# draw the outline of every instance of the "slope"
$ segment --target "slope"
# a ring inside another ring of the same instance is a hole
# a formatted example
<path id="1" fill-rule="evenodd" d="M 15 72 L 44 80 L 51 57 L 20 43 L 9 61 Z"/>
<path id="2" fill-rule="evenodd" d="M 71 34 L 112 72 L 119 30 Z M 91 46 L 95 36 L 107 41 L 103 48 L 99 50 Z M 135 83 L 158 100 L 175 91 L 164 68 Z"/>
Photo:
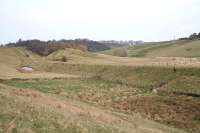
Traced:
<path id="1" fill-rule="evenodd" d="M 124 114 L 113 112 L 88 105 L 84 103 L 72 100 L 60 98 L 52 95 L 46 95 L 42 93 L 36 91 L 25 89 L 16 89 L 16 88 L 3 85 L 0 85 L 0 125 L 1 127 L 0 132 L 17 132 L 24 133 L 31 132 L 42 132 L 57 133 L 55 132 L 63 133 L 67 132 L 74 133 L 84 132 L 85 133 L 116 133 L 120 132 L 137 133 L 175 133 L 180 133 L 183 132 L 151 121 L 149 121 L 141 118 L 137 116 L 129 116 Z"/>
<path id="2" fill-rule="evenodd" d="M 20 78 L 26 79 L 27 78 L 48 78 L 61 77 L 65 77 L 65 75 L 58 74 L 54 73 L 46 72 L 44 70 L 47 64 L 43 58 L 29 51 L 24 48 L 12 47 L 8 48 L 0 48 L 0 79 Z M 20 68 L 24 66 L 28 66 L 34 69 L 35 71 L 32 73 L 23 73 L 19 71 Z"/>
<path id="3" fill-rule="evenodd" d="M 147 57 L 143 58 L 129 57 L 120 57 L 98 53 L 84 52 L 79 50 L 67 48 L 65 49 L 54 52 L 48 56 L 46 58 L 50 66 L 53 64 L 62 65 L 68 65 L 72 64 L 77 65 L 77 64 L 94 65 L 113 65 L 136 66 L 145 66 L 143 65 L 152 66 L 172 66 L 176 65 L 181 66 L 200 66 L 200 60 L 195 58 L 193 59 L 168 57 L 162 57 L 164 58 L 156 57 Z M 142 49 L 150 49 L 150 47 L 151 46 L 146 47 L 147 43 L 145 46 L 139 46 L 138 50 L 137 55 L 141 54 Z M 157 44 L 160 46 L 155 46 L 152 44 L 147 44 L 152 46 L 151 47 L 152 48 L 157 47 L 161 48 L 160 44 Z M 167 46 L 169 45 L 165 44 L 161 47 L 169 47 Z M 133 52 L 129 49 L 130 50 L 129 54 L 133 54 Z M 65 58 L 64 62 L 63 58 Z M 139 48 L 142 47 L 144 48 Z"/>
<path id="4" fill-rule="evenodd" d="M 191 41 L 189 40 L 179 40 L 175 41 L 159 42 L 144 43 L 144 44 L 130 46 L 126 46 L 125 48 L 127 52 L 129 57 L 199 57 L 200 55 L 200 53 L 198 52 L 200 49 L 200 41 L 198 40 Z M 101 53 L 118 56 L 117 52 L 115 52 L 121 48 L 117 48 L 115 49 L 109 50 L 101 52 Z"/>

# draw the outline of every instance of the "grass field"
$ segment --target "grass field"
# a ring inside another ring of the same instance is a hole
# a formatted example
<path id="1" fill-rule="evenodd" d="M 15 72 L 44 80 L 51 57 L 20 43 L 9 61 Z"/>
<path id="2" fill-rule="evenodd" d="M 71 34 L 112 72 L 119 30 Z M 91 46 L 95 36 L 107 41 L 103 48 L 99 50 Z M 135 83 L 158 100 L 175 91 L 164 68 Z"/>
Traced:
<path id="1" fill-rule="evenodd" d="M 55 52 L 46 57 L 41 57 L 23 48 L 0 48 L 0 70 L 0 106 L 0 132 L 29 133 L 56 132 L 60 133 L 64 132 L 81 133 L 113 133 L 117 132 L 154 133 L 184 133 L 182 132 L 197 133 L 200 131 L 200 88 L 200 67 L 198 59 L 174 58 L 140 58 L 118 57 L 94 53 L 84 52 L 72 49 L 67 49 Z M 171 48 L 167 42 L 163 42 L 164 44 L 161 48 L 160 44 L 152 45 L 145 55 L 150 53 L 156 49 Z M 31 73 L 23 73 L 17 70 L 23 66 L 30 66 L 36 70 Z M 68 57 L 66 62 L 61 61 L 63 56 Z M 144 48 L 137 48 L 138 50 L 145 49 L 146 45 Z M 186 44 L 180 44 L 181 46 Z"/>
<path id="2" fill-rule="evenodd" d="M 199 51 L 200 47 L 200 41 L 198 40 L 194 41 L 190 41 L 186 40 L 188 41 L 177 41 L 159 42 L 155 42 L 140 44 L 141 45 L 126 46 L 126 49 L 129 57 L 199 57 L 200 55 L 198 51 Z M 113 55 L 118 56 L 114 54 L 117 49 L 119 49 L 121 48 L 117 48 L 115 49 L 113 49 L 101 52 L 101 53 L 111 55 Z"/>
<path id="3" fill-rule="evenodd" d="M 199 128 L 199 123 L 198 118 L 200 115 L 199 108 L 200 103 L 198 98 L 192 98 L 188 99 L 187 94 L 196 94 L 200 95 L 199 87 L 200 75 L 198 68 L 183 68 L 177 69 L 176 73 L 173 72 L 173 69 L 169 68 L 140 67 L 132 68 L 134 67 L 116 67 L 118 68 L 109 67 L 107 68 L 104 66 L 103 70 L 97 70 L 101 72 L 97 74 L 94 70 L 91 74 L 92 78 L 86 79 L 81 78 L 69 79 L 40 80 L 7 80 L 2 82 L 2 83 L 20 88 L 27 88 L 36 90 L 44 93 L 48 93 L 66 97 L 72 99 L 79 100 L 101 106 L 114 109 L 130 114 L 135 113 L 139 113 L 148 118 L 159 122 L 179 128 L 187 130 L 188 129 L 192 132 L 198 131 L 200 127 Z M 182 96 L 174 95 L 173 92 L 182 92 L 186 94 Z M 154 88 L 158 90 L 158 95 L 153 92 Z M 189 116 L 186 114 L 192 114 L 190 113 L 194 114 Z M 83 68 L 83 72 L 87 71 Z M 164 89 L 161 87 L 165 87 Z M 149 104 L 152 102 L 153 104 Z M 178 111 L 182 111 L 178 113 Z M 70 72 L 74 73 L 73 71 Z"/>
<path id="4" fill-rule="evenodd" d="M 91 105 L 85 102 L 81 102 L 67 98 L 61 94 L 43 93 L 29 89 L 15 88 L 3 85 L 1 85 L 0 90 L 0 102 L 2 106 L 0 106 L 0 124 L 1 128 L 0 132 L 18 132 L 22 133 L 33 132 L 52 132 L 52 133 L 56 132 L 60 133 L 65 132 L 75 133 L 80 132 L 89 133 L 93 132 L 98 133 L 133 132 L 133 133 L 160 132 L 181 133 L 184 131 L 168 127 L 158 123 L 147 120 L 143 118 L 138 114 L 132 115 L 122 113 L 111 110 L 98 106 Z"/>

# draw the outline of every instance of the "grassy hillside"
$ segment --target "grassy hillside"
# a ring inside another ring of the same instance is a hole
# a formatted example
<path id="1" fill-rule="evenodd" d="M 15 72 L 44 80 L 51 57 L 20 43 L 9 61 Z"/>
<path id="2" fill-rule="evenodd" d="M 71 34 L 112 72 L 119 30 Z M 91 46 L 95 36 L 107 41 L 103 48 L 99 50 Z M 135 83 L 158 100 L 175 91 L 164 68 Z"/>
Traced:
<path id="1" fill-rule="evenodd" d="M 0 132 L 4 133 L 6 132 L 25 133 L 29 133 L 33 132 L 40 133 L 46 132 L 51 133 L 64 133 L 68 132 L 73 133 L 92 133 L 90 132 L 99 133 L 121 132 L 123 131 L 130 132 L 131 129 L 133 129 L 133 124 L 124 122 L 123 124 L 123 120 L 119 117 L 106 112 L 102 110 L 93 108 L 82 103 L 66 100 L 49 95 L 44 95 L 40 92 L 22 89 L 15 89 L 3 86 L 4 87 L 0 86 L 0 105 L 1 103 L 0 112 Z M 118 126 L 111 123 L 116 121 L 121 121 Z"/>
<path id="2" fill-rule="evenodd" d="M 193 66 L 192 67 L 196 66 L 196 67 L 200 66 L 200 61 L 199 59 L 181 58 L 168 57 L 160 58 L 138 58 L 124 57 L 120 57 L 98 53 L 84 52 L 79 50 L 71 49 L 63 49 L 65 50 L 60 50 L 53 53 L 46 57 L 50 64 L 48 65 L 50 65 L 53 63 L 57 63 L 62 65 L 63 63 L 66 64 L 79 64 L 98 65 L 110 65 L 137 66 L 175 66 L 189 67 Z M 128 53 L 125 52 L 124 54 L 124 50 L 126 50 L 126 48 L 122 48 L 123 50 L 121 54 L 120 52 L 120 56 L 123 56 Z M 63 58 L 65 58 L 64 62 L 63 59 Z"/>
<path id="3" fill-rule="evenodd" d="M 200 62 L 197 60 L 169 58 L 139 58 L 119 57 L 95 53 L 85 52 L 73 49 L 64 49 L 55 52 L 46 57 L 41 57 L 23 48 L 1 48 L 0 69 L 0 77 L 0 132 L 56 132 L 60 133 L 65 132 L 84 132 L 88 133 L 93 132 L 101 133 L 124 132 L 128 132 L 144 133 L 148 132 L 179 133 L 185 132 L 198 133 L 200 130 L 200 98 L 199 100 L 200 92 L 199 88 L 200 80 L 200 72 L 199 70 Z M 163 42 L 165 45 L 157 44 L 149 44 L 148 51 L 171 47 L 171 42 Z M 36 70 L 31 73 L 24 73 L 17 70 L 23 66 L 28 66 L 32 67 Z M 146 43 L 143 48 L 139 47 L 138 51 L 147 48 Z M 66 57 L 67 60 L 63 62 L 61 57 Z M 183 60 L 184 67 L 180 64 Z M 171 65 L 166 65 L 166 63 L 171 63 Z"/>
<path id="4" fill-rule="evenodd" d="M 199 87 L 200 75 L 198 68 L 179 68 L 175 73 L 172 68 L 158 67 L 135 67 L 115 66 L 117 67 L 109 66 L 79 66 L 74 65 L 70 68 L 67 64 L 65 67 L 56 70 L 50 69 L 53 71 L 61 71 L 64 73 L 83 74 L 82 78 L 68 79 L 38 80 L 10 80 L 2 81 L 2 83 L 10 86 L 14 86 L 18 88 L 27 88 L 47 94 L 52 94 L 61 97 L 67 97 L 67 98 L 85 102 L 90 104 L 125 113 L 126 114 L 139 114 L 143 117 L 167 125 L 188 131 L 196 133 L 200 130 L 199 118 L 200 114 L 199 110 L 200 104 L 199 98 L 191 97 L 187 97 L 191 94 L 196 94 L 200 95 Z M 85 75 L 92 75 L 88 78 L 83 76 Z M 178 95 L 178 93 L 184 93 L 184 95 Z M 154 90 L 158 91 L 155 94 Z"/>
<path id="5" fill-rule="evenodd" d="M 57 61 L 62 61 L 62 57 L 66 57 L 67 59 L 67 61 L 74 60 L 80 60 L 82 58 L 93 58 L 97 57 L 97 54 L 89 52 L 84 52 L 80 50 L 68 48 L 65 49 L 56 51 L 57 52 L 54 52 L 48 56 L 47 57 L 48 60 Z"/>
<path id="6" fill-rule="evenodd" d="M 28 54 L 35 59 L 36 57 L 37 59 L 37 56 L 30 53 L 24 49 L 22 48 L 0 48 L 0 58 L 1 56 L 0 60 L 1 66 L 0 64 L 1 74 L 2 76 L 10 73 L 13 73 L 13 75 L 19 72 L 16 69 L 20 67 L 21 66 L 34 62 L 32 59 L 33 58 L 29 58 L 25 55 Z"/>
<path id="7" fill-rule="evenodd" d="M 146 55 L 150 57 L 160 56 L 167 57 L 200 57 L 200 52 L 199 54 L 200 46 L 200 41 L 198 40 L 196 41 L 186 41 L 184 42 L 180 41 L 171 45 L 170 47 L 162 48 L 152 51 L 147 54 Z"/>
<path id="8" fill-rule="evenodd" d="M 99 65 L 130 66 L 145 66 L 143 65 L 152 66 L 174 66 L 175 64 L 179 66 L 196 66 L 196 67 L 200 66 L 200 62 L 197 58 L 197 60 L 184 59 L 164 58 L 157 58 L 153 59 L 149 58 L 129 58 L 119 57 L 101 54 L 97 53 L 85 52 L 79 50 L 67 48 L 67 49 L 60 50 L 53 53 L 46 57 L 41 57 L 29 51 L 24 48 L 0 48 L 0 69 L 1 67 L 0 77 L 1 79 L 10 78 L 35 78 L 39 77 L 40 78 L 57 77 L 66 77 L 66 75 L 62 75 L 62 72 L 59 76 L 57 73 L 52 73 L 52 69 L 58 69 L 60 69 L 55 71 L 61 71 L 63 70 L 59 68 L 61 66 L 65 67 L 66 66 L 62 64 L 78 64 Z M 34 68 L 35 72 L 30 74 L 24 73 L 22 73 L 17 70 L 23 66 L 28 66 Z M 64 58 L 65 56 L 66 60 L 64 63 L 62 60 L 63 56 Z M 59 66 L 58 68 L 56 66 L 52 68 L 56 63 Z M 81 76 L 78 74 L 74 76 Z M 68 78 L 68 76 L 72 76 L 74 75 L 67 75 Z"/>
<path id="9" fill-rule="evenodd" d="M 175 41 L 163 42 L 159 42 L 145 43 L 140 45 L 128 46 L 124 48 L 128 51 L 127 52 L 129 57 L 199 57 L 200 55 L 198 51 L 199 51 L 200 47 L 200 42 L 199 40 L 193 41 L 186 40 L 188 41 L 181 40 L 183 41 Z M 101 52 L 105 54 L 113 55 L 117 56 L 117 55 L 115 51 L 121 48 L 116 48 L 118 49 L 114 49 Z"/>
<path id="10" fill-rule="evenodd" d="M 45 72 L 44 70 L 46 67 L 48 63 L 43 58 L 38 55 L 35 54 L 30 51 L 29 51 L 24 48 L 0 48 L 0 79 L 5 79 L 20 78 L 24 79 L 29 78 L 47 78 L 62 77 L 66 77 L 66 75 L 58 74 L 49 72 Z M 19 69 L 24 66 L 28 66 L 34 68 L 34 73 L 21 73 L 19 70 Z M 69 74 L 68 76 L 70 76 Z"/>

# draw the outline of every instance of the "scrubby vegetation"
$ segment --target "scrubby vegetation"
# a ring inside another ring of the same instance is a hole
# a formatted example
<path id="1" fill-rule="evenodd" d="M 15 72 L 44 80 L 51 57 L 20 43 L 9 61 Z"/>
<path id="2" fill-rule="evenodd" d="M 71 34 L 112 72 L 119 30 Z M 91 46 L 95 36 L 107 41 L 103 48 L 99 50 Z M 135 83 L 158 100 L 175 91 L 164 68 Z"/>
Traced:
<path id="1" fill-rule="evenodd" d="M 5 46 L 12 47 L 10 46 L 19 47 L 25 47 L 30 50 L 40 55 L 46 56 L 53 52 L 54 52 L 61 49 L 67 48 L 71 48 L 78 49 L 84 51 L 90 51 L 94 52 L 106 50 L 111 48 L 110 47 L 109 44 L 100 43 L 96 41 L 93 41 L 85 39 L 66 40 L 54 41 L 56 40 L 50 41 L 44 41 L 36 40 L 32 40 L 22 41 L 21 38 L 18 42 L 14 43 L 10 43 Z"/>
<path id="2" fill-rule="evenodd" d="M 58 98 L 50 96 L 45 96 L 41 93 L 35 91 L 19 89 L 15 89 L 8 87 L 2 87 L 1 85 L 0 90 L 0 127 L 0 132 L 5 133 L 5 132 L 20 133 L 27 133 L 32 132 L 41 133 L 45 132 L 52 133 L 83 133 L 81 132 L 90 133 L 99 133 L 122 132 L 122 129 L 112 125 L 107 121 L 107 125 L 99 120 L 99 122 L 94 118 L 90 116 L 89 112 L 83 109 L 81 104 L 79 105 L 80 109 L 76 107 L 78 105 L 74 105 L 72 100 L 69 103 L 61 98 Z M 95 109 L 96 113 L 102 114 L 101 112 Z M 85 106 L 89 109 L 92 108 Z M 71 110 L 67 109 L 70 107 Z M 126 131 L 126 128 L 123 129 Z M 104 117 L 106 116 L 101 116 Z"/>
<path id="3" fill-rule="evenodd" d="M 199 98 L 192 97 L 188 97 L 187 93 L 200 95 L 199 87 L 200 75 L 198 68 L 178 68 L 174 73 L 173 68 L 159 67 L 135 67 L 115 66 L 117 67 L 109 66 L 95 66 L 75 65 L 71 66 L 67 65 L 65 67 L 57 70 L 62 70 L 62 72 L 71 73 L 82 73 L 83 77 L 79 79 L 65 79 L 43 80 L 24 80 L 26 81 L 17 80 L 3 81 L 3 83 L 9 85 L 21 88 L 28 88 L 40 91 L 44 93 L 48 93 L 66 97 L 91 103 L 105 107 L 110 108 L 130 114 L 135 113 L 139 113 L 148 119 L 157 121 L 165 124 L 196 133 L 200 130 L 198 118 L 200 115 L 200 105 Z M 173 92 L 183 92 L 186 94 L 180 95 Z M 84 73 L 87 75 L 92 75 L 89 77 L 84 77 Z M 155 94 L 154 89 L 158 91 Z"/>
<path id="4" fill-rule="evenodd" d="M 0 49 L 0 70 L 0 132 L 83 132 L 98 132 L 102 133 L 119 132 L 130 132 L 134 131 L 139 133 L 152 132 L 177 133 L 189 132 L 194 133 L 199 133 L 200 129 L 200 89 L 200 75 L 199 60 L 196 58 L 168 58 L 164 57 L 160 58 L 129 58 L 124 56 L 147 57 L 157 57 L 163 54 L 168 55 L 175 55 L 198 57 L 198 52 L 195 52 L 199 45 L 199 40 L 184 40 L 180 41 L 174 41 L 154 43 L 148 43 L 120 48 L 115 48 L 117 55 L 123 57 L 117 57 L 70 48 L 61 47 L 54 52 L 42 57 L 29 50 L 23 46 L 17 47 L 6 47 Z M 36 70 L 32 73 L 23 73 L 17 70 L 24 66 L 28 66 Z M 178 50 L 174 54 L 171 50 L 172 47 Z M 53 49 L 57 45 L 51 45 Z M 34 45 L 38 45 L 37 40 Z M 166 50 L 166 53 L 161 50 Z M 181 66 L 182 61 L 184 62 Z"/>
<path id="5" fill-rule="evenodd" d="M 67 62 L 67 57 L 65 56 L 63 56 L 61 60 L 64 62 Z"/>

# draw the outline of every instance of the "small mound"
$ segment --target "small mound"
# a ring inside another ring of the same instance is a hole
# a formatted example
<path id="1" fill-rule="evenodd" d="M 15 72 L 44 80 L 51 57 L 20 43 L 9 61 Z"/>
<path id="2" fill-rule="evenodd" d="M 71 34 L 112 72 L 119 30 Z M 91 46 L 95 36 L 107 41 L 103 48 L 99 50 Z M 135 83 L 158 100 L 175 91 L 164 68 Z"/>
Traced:
<path id="1" fill-rule="evenodd" d="M 67 61 L 72 60 L 80 60 L 80 58 L 92 58 L 96 57 L 96 54 L 86 51 L 82 51 L 77 49 L 65 48 L 67 49 L 59 50 L 58 51 L 51 53 L 53 54 L 48 55 L 47 59 L 49 60 L 56 61 L 61 61 L 66 62 L 64 59 L 63 61 L 64 57 Z"/>

